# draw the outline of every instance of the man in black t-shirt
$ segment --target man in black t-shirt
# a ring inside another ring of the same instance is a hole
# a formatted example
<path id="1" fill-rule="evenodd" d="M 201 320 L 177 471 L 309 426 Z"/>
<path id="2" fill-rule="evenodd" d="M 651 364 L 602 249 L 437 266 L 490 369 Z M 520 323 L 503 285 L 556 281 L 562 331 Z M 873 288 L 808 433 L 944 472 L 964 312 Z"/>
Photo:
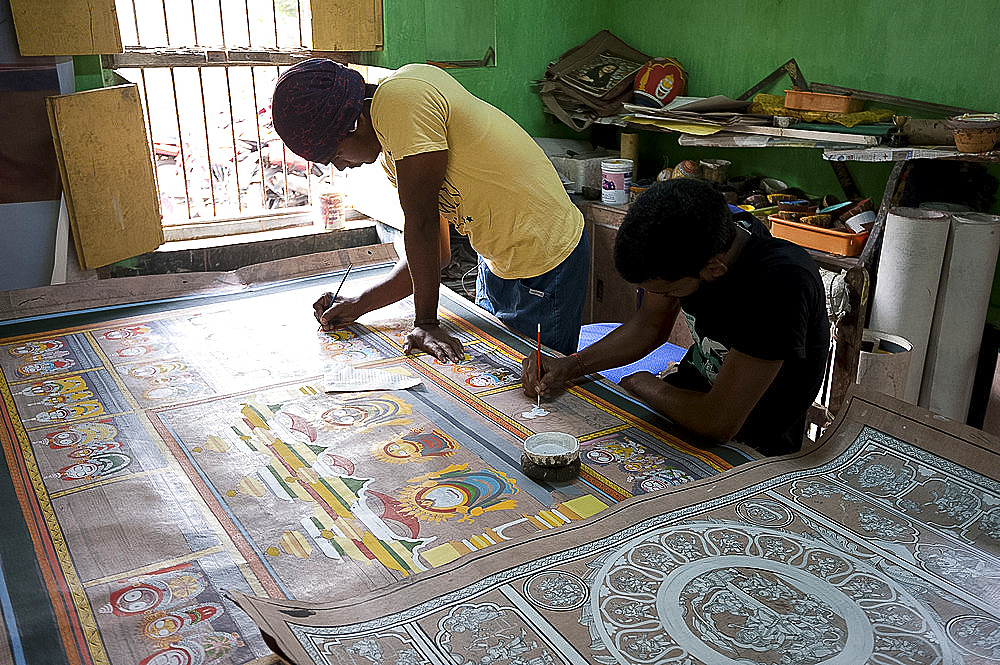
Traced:
<path id="1" fill-rule="evenodd" d="M 662 380 L 648 371 L 625 376 L 619 384 L 671 420 L 702 437 L 721 442 L 733 439 L 752 446 L 768 456 L 799 451 L 805 431 L 805 415 L 822 382 L 830 343 L 823 284 L 815 264 L 803 249 L 786 241 L 773 238 L 756 218 L 740 211 L 735 217 L 723 198 L 708 182 L 691 179 L 677 179 L 654 184 L 631 205 L 616 236 L 615 262 L 622 277 L 642 289 L 641 307 L 630 319 L 596 343 L 566 358 L 542 358 L 542 378 L 537 379 L 536 354 L 530 354 L 523 363 L 522 381 L 526 395 L 545 394 L 576 376 L 636 362 L 667 340 L 678 314 L 683 314 L 695 340 L 676 371 Z"/>

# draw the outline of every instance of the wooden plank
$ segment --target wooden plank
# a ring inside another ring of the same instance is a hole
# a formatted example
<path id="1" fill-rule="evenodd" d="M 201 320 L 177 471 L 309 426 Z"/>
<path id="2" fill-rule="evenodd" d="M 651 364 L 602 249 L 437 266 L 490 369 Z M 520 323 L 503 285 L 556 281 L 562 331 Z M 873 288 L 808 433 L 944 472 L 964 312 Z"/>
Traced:
<path id="1" fill-rule="evenodd" d="M 855 144 L 869 146 L 878 145 L 880 140 L 878 136 L 826 131 L 818 131 L 794 128 L 785 128 L 769 126 L 745 125 L 731 125 L 726 128 L 730 132 L 740 133 L 757 134 L 787 138 Z"/>
<path id="2" fill-rule="evenodd" d="M 118 53 L 123 52 L 114 0 L 10 0 L 11 9 L 20 53 L 25 56 L 62 55 L 94 55 Z"/>
<path id="3" fill-rule="evenodd" d="M 856 266 L 847 271 L 845 278 L 849 299 L 850 310 L 840 321 L 835 330 L 836 341 L 829 400 L 827 406 L 830 412 L 834 414 L 839 413 L 852 388 L 856 384 L 864 325 L 867 315 L 867 305 L 870 286 L 868 272 L 862 266 Z"/>
<path id="4" fill-rule="evenodd" d="M 787 61 L 773 72 L 739 96 L 737 99 L 742 100 L 746 100 L 750 99 L 757 93 L 775 83 L 783 74 L 787 74 L 795 87 L 800 90 L 809 91 L 810 89 L 795 59 L 794 58 Z"/>
<path id="5" fill-rule="evenodd" d="M 859 99 L 895 106 L 901 106 L 933 113 L 939 113 L 946 116 L 960 115 L 968 113 L 987 113 L 987 111 L 979 111 L 962 107 L 957 107 L 890 95 L 882 93 L 860 90 L 812 81 L 810 89 L 814 92 L 843 95 L 849 95 Z"/>
<path id="6" fill-rule="evenodd" d="M 83 269 L 92 269 L 156 249 L 164 241 L 151 153 L 137 87 L 130 84 L 66 95 L 48 97 L 47 107 L 78 258 Z"/>
<path id="7" fill-rule="evenodd" d="M 380 50 L 383 45 L 382 14 L 381 0 L 311 0 L 312 49 L 316 50 L 329 51 L 371 51 Z"/>
<path id="8" fill-rule="evenodd" d="M 193 272 L 150 275 L 72 282 L 64 284 L 0 292 L 0 323 L 33 317 L 42 317 L 62 313 L 164 300 L 185 299 L 238 293 L 302 278 L 335 272 L 351 264 L 357 267 L 395 263 L 398 258 L 392 244 L 380 244 L 322 252 L 261 263 L 226 272 Z"/>
<path id="9" fill-rule="evenodd" d="M 169 47 L 155 47 L 147 48 L 130 46 L 122 53 L 102 56 L 102 66 L 108 69 L 139 67 L 211 67 L 264 66 L 268 65 L 283 66 L 293 65 L 300 61 L 315 57 L 323 57 L 347 64 L 349 58 L 343 53 L 329 52 L 301 49 L 277 51 L 269 51 L 253 48 L 237 48 L 226 50 L 213 50 L 201 48 Z"/>

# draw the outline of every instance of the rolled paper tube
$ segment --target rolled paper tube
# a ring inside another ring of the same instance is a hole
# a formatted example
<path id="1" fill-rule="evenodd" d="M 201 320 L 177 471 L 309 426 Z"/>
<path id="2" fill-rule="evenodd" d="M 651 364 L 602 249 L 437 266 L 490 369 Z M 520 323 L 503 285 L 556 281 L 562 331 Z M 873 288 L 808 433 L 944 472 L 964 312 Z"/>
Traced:
<path id="1" fill-rule="evenodd" d="M 918 403 L 935 412 L 963 423 L 967 420 L 980 348 L 1000 244 L 1000 217 L 983 213 L 953 213 L 927 351 Z"/>
<path id="2" fill-rule="evenodd" d="M 939 211 L 927 211 L 914 208 L 898 207 L 890 210 L 887 215 L 872 307 L 870 328 L 905 338 L 912 346 L 908 373 L 903 399 L 913 404 L 917 403 L 947 241 L 950 223 L 949 215 Z"/>

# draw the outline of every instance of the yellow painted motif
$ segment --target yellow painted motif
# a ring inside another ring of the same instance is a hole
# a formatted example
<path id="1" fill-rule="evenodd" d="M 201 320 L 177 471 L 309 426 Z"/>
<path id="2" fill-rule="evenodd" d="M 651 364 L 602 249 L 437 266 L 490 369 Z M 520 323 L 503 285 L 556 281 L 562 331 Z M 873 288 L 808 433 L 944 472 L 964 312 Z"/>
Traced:
<path id="1" fill-rule="evenodd" d="M 209 435 L 206 439 L 203 445 L 203 448 L 214 452 L 221 453 L 228 451 L 229 447 L 228 443 L 223 439 L 216 435 Z"/>
<path id="2" fill-rule="evenodd" d="M 373 553 L 378 560 L 387 568 L 398 571 L 404 575 L 409 575 L 410 568 L 405 567 L 392 553 L 386 549 L 385 544 L 370 532 L 366 532 L 361 539 L 363 543 L 369 551 Z"/>
<path id="3" fill-rule="evenodd" d="M 445 543 L 421 553 L 422 558 L 435 568 L 450 562 L 458 558 L 464 553 L 458 550 L 453 543 Z"/>
<path id="4" fill-rule="evenodd" d="M 562 503 L 561 506 L 567 508 L 581 519 L 589 517 L 602 511 L 609 507 L 605 502 L 590 494 L 572 499 Z"/>
<path id="5" fill-rule="evenodd" d="M 244 476 L 237 485 L 238 491 L 243 494 L 260 498 L 267 494 L 267 488 L 256 476 Z"/>

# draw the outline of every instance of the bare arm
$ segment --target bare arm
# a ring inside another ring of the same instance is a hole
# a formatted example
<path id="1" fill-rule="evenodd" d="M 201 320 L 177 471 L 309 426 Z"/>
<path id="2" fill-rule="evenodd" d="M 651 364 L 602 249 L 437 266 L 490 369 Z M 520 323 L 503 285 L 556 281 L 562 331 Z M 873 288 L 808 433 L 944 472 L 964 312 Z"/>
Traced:
<path id="1" fill-rule="evenodd" d="M 783 362 L 764 360 L 730 349 L 711 389 L 706 393 L 682 389 L 672 386 L 648 372 L 641 372 L 624 377 L 620 384 L 653 408 L 684 428 L 709 439 L 721 442 L 729 440 L 738 433 L 744 422 L 779 372 Z"/>
<path id="2" fill-rule="evenodd" d="M 450 262 L 450 238 L 446 223 L 439 211 L 439 193 L 444 181 L 449 152 L 442 150 L 409 156 L 396 162 L 397 179 L 400 202 L 404 215 L 404 242 L 415 307 L 414 330 L 407 335 L 404 352 L 408 353 L 414 349 L 422 349 L 440 360 L 459 361 L 465 356 L 460 341 L 443 330 L 438 323 L 437 316 L 441 269 Z"/>
<path id="3" fill-rule="evenodd" d="M 436 319 L 440 280 L 440 271 L 450 261 L 450 239 L 446 225 L 439 212 L 439 192 L 444 182 L 448 158 L 448 151 L 436 151 L 409 156 L 396 162 L 396 169 L 400 204 L 404 214 L 403 236 L 409 275 L 415 303 L 415 317 L 417 321 Z"/>
<path id="4" fill-rule="evenodd" d="M 324 294 L 313 306 L 324 331 L 351 323 L 363 314 L 398 301 L 413 293 L 415 305 L 415 320 L 420 323 L 408 337 L 405 351 L 409 352 L 412 347 L 420 348 L 443 360 L 461 360 L 462 348 L 458 340 L 446 334 L 434 323 L 436 319 L 441 270 L 450 260 L 450 241 L 447 225 L 438 211 L 438 194 L 444 180 L 448 157 L 447 151 L 435 151 L 410 156 L 396 162 L 397 181 L 400 204 L 404 214 L 404 244 L 406 256 L 401 259 L 386 278 L 355 297 L 344 297 L 333 303 L 331 294 Z"/>
<path id="5" fill-rule="evenodd" d="M 627 321 L 597 342 L 571 357 L 561 358 L 542 357 L 542 379 L 537 381 L 536 354 L 529 354 L 522 364 L 522 384 L 526 395 L 533 396 L 539 393 L 546 395 L 553 389 L 561 388 L 567 381 L 581 375 L 628 364 L 646 356 L 667 340 L 680 310 L 679 302 L 676 298 L 647 293 L 638 311 Z"/>

